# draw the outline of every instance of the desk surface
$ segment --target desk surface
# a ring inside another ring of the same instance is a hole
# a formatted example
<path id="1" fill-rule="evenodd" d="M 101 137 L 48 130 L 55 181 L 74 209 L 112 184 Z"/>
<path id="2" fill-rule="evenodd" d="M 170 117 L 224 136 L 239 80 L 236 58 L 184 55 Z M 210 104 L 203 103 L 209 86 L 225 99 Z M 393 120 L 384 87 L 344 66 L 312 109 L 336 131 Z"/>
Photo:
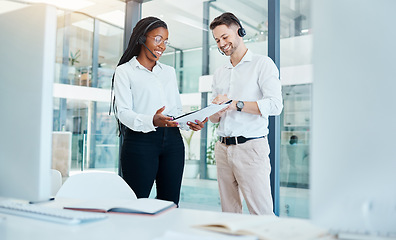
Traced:
<path id="1" fill-rule="evenodd" d="M 0 214 L 0 240 L 17 240 L 21 239 L 44 240 L 50 239 L 65 240 L 110 239 L 116 240 L 124 239 L 151 240 L 163 236 L 165 232 L 170 231 L 187 234 L 195 236 L 210 236 L 216 239 L 220 239 L 225 236 L 218 233 L 201 230 L 193 227 L 195 225 L 220 221 L 227 219 L 236 219 L 242 215 L 236 214 L 187 209 L 173 209 L 157 216 L 147 216 L 124 214 L 108 214 L 108 218 L 100 221 L 77 225 L 66 225 L 43 221 L 27 218 L 4 214 Z"/>

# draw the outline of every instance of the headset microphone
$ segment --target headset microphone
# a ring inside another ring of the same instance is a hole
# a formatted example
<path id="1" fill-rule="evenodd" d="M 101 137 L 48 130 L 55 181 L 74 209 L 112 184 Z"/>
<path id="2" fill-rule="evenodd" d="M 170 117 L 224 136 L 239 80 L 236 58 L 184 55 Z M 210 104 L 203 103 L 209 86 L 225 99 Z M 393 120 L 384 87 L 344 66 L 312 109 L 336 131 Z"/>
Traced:
<path id="1" fill-rule="evenodd" d="M 155 24 L 159 22 L 160 22 L 162 21 L 158 19 L 154 21 L 149 24 L 148 25 L 144 30 L 142 34 L 138 39 L 138 44 L 144 45 L 147 50 L 156 58 L 158 57 L 147 47 L 145 43 L 147 38 L 145 37 L 147 36 L 145 36 L 149 28 Z"/>
<path id="2" fill-rule="evenodd" d="M 157 57 L 146 45 L 144 41 L 140 41 L 143 40 L 142 35 L 139 39 L 139 43 L 143 45 L 144 45 L 145 49 L 146 48 L 156 59 Z"/>
<path id="3" fill-rule="evenodd" d="M 219 52 L 223 55 L 225 55 L 225 53 L 221 50 L 219 49 L 221 48 L 217 48 Z"/>

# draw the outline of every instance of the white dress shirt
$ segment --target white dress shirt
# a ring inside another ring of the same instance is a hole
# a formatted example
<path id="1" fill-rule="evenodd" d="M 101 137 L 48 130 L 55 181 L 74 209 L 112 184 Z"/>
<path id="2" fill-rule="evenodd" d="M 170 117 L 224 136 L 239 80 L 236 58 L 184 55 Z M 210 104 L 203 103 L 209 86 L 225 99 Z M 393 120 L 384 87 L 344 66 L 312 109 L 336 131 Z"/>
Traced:
<path id="1" fill-rule="evenodd" d="M 140 64 L 134 56 L 130 61 L 117 67 L 115 72 L 114 85 L 115 102 L 117 109 L 117 118 L 127 127 L 135 131 L 145 132 L 155 131 L 156 128 L 153 124 L 153 117 L 158 109 L 165 106 L 165 110 L 161 114 L 172 116 L 178 116 L 182 114 L 182 106 L 178 89 L 175 70 L 174 68 L 161 63 L 157 61 L 151 72 Z"/>
<path id="2" fill-rule="evenodd" d="M 212 92 L 213 99 L 220 94 L 226 94 L 229 99 L 244 101 L 256 101 L 258 105 L 261 115 L 257 115 L 243 112 L 233 111 L 228 111 L 221 117 L 219 127 L 217 131 L 218 135 L 224 137 L 235 136 L 254 137 L 264 136 L 268 134 L 268 117 L 272 115 L 279 115 L 283 108 L 281 88 L 281 83 L 279 79 L 279 73 L 277 68 L 273 61 L 269 57 L 255 54 L 248 50 L 240 62 L 234 68 L 230 62 L 215 71 L 213 79 Z"/>

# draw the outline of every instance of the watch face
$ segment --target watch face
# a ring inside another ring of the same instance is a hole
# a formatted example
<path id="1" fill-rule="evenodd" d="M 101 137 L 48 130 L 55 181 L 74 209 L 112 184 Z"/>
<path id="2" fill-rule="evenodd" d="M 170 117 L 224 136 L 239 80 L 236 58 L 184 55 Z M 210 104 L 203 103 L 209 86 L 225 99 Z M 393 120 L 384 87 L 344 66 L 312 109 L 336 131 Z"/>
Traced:
<path id="1" fill-rule="evenodd" d="M 236 108 L 242 109 L 244 107 L 244 103 L 242 101 L 238 101 L 236 105 L 238 107 Z"/>

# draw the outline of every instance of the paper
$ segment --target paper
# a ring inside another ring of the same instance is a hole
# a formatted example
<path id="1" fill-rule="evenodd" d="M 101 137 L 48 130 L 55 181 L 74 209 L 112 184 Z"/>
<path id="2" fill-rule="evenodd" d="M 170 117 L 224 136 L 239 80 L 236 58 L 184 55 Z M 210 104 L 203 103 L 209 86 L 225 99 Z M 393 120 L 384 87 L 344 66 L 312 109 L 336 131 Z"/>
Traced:
<path id="1" fill-rule="evenodd" d="M 257 240 L 257 237 L 251 236 L 231 236 L 233 235 L 226 236 L 228 235 L 220 236 L 204 236 L 193 234 L 184 233 L 171 231 L 167 231 L 163 236 L 153 239 L 156 240 Z"/>
<path id="2" fill-rule="evenodd" d="M 111 212 L 128 213 L 141 214 L 154 215 L 159 213 L 168 209 L 175 208 L 176 206 L 173 202 L 164 200 L 144 198 L 132 200 L 115 201 L 117 202 L 107 200 L 101 201 L 85 201 L 74 204 L 69 205 L 64 207 L 66 209 L 85 211 L 98 212 Z"/>
<path id="3" fill-rule="evenodd" d="M 252 216 L 249 218 L 243 218 L 235 220 L 226 221 L 214 223 L 195 226 L 196 227 L 208 230 L 230 234 L 255 236 L 262 240 L 301 240 L 316 239 L 326 235 L 327 231 L 310 223 L 309 220 L 292 218 L 280 218 L 273 216 Z"/>
<path id="4" fill-rule="evenodd" d="M 175 121 L 179 123 L 195 122 L 195 120 L 203 121 L 207 117 L 209 117 L 214 114 L 222 110 L 227 107 L 228 107 L 230 102 L 223 104 L 220 105 L 216 104 L 211 104 L 204 108 L 199 110 L 182 115 L 173 119 Z"/>

